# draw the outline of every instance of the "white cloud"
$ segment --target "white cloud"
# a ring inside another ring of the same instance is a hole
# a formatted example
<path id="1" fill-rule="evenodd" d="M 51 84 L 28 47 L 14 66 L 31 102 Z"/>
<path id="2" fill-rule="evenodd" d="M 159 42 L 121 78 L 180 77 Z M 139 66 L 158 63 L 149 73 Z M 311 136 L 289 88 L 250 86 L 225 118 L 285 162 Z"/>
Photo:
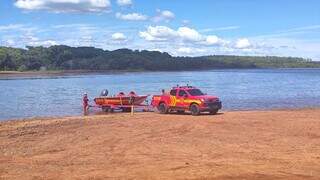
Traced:
<path id="1" fill-rule="evenodd" d="M 21 38 L 22 40 L 28 43 L 29 42 L 34 42 L 39 41 L 39 38 L 34 36 L 31 34 L 25 34 L 27 35 L 23 35 Z"/>
<path id="2" fill-rule="evenodd" d="M 117 0 L 117 4 L 120 6 L 129 6 L 133 4 L 132 1 L 133 0 Z"/>
<path id="3" fill-rule="evenodd" d="M 182 20 L 182 24 L 186 25 L 191 23 L 190 22 L 189 20 L 188 20 Z"/>
<path id="4" fill-rule="evenodd" d="M 295 38 L 296 35 L 315 34 L 313 33 L 318 34 L 320 29 L 320 25 L 314 25 L 310 26 L 306 26 L 289 29 L 285 30 L 277 31 L 273 33 L 261 35 L 255 36 L 255 38 L 266 38 L 270 39 L 277 38 L 286 38 L 291 37 Z"/>
<path id="5" fill-rule="evenodd" d="M 36 32 L 42 32 L 46 30 L 44 29 L 40 29 L 34 26 L 31 26 L 27 24 L 9 24 L 7 25 L 0 25 L 0 32 L 3 33 L 11 33 L 15 32 L 16 33 L 21 32 L 25 33 Z"/>
<path id="6" fill-rule="evenodd" d="M 219 38 L 217 36 L 211 35 L 212 36 L 208 36 L 206 39 L 206 42 L 210 45 L 217 44 L 219 42 Z"/>
<path id="7" fill-rule="evenodd" d="M 214 35 L 210 35 L 206 37 L 205 44 L 208 45 L 218 45 L 226 42 Z"/>
<path id="8" fill-rule="evenodd" d="M 130 27 L 116 26 L 110 27 L 106 25 L 86 24 L 61 24 L 43 27 L 39 25 L 35 26 L 31 24 L 5 24 L 0 26 L 0 45 L 13 47 L 38 46 L 48 46 L 62 44 L 73 46 L 93 46 L 105 49 L 129 48 L 134 49 L 140 49 L 157 50 L 170 53 L 171 55 L 182 56 L 197 56 L 217 54 L 234 55 L 255 55 L 296 56 L 310 58 L 314 60 L 320 60 L 320 55 L 319 50 L 320 46 L 318 37 L 314 36 L 309 39 L 303 39 L 299 36 L 295 37 L 280 33 L 275 36 L 259 36 L 225 39 L 210 33 L 186 26 L 175 28 L 171 28 L 168 26 L 150 26 L 140 32 L 137 29 Z M 308 26 L 285 31 L 292 35 L 297 32 L 312 33 L 318 32 L 318 26 Z M 138 31 L 141 39 L 131 38 L 127 38 L 136 36 Z M 232 29 L 231 27 L 224 29 Z M 46 33 L 41 32 L 46 30 Z"/>
<path id="9" fill-rule="evenodd" d="M 60 44 L 53 40 L 41 40 L 37 38 L 33 38 L 30 42 L 29 40 L 26 45 L 31 46 L 42 46 L 47 47 L 55 45 L 56 45 Z"/>
<path id="10" fill-rule="evenodd" d="M 194 29 L 192 29 L 188 27 L 180 27 L 177 31 L 177 32 L 179 36 L 180 37 L 184 40 L 189 41 L 193 41 L 197 42 L 203 40 L 204 37 L 197 31 Z"/>
<path id="11" fill-rule="evenodd" d="M 49 46 L 58 45 L 58 43 L 56 41 L 52 40 L 46 40 L 42 41 L 38 41 L 38 42 L 40 45 L 48 47 Z"/>
<path id="12" fill-rule="evenodd" d="M 140 37 L 148 41 L 166 41 L 177 36 L 177 32 L 176 32 L 172 29 L 168 27 L 164 26 L 158 26 L 152 27 L 154 26 L 149 26 L 147 29 L 147 31 L 140 32 Z"/>
<path id="13" fill-rule="evenodd" d="M 148 19 L 149 18 L 145 15 L 137 13 L 130 13 L 128 14 L 116 13 L 116 16 L 118 19 L 132 21 L 143 21 Z"/>
<path id="14" fill-rule="evenodd" d="M 181 27 L 176 30 L 174 30 L 166 26 L 149 26 L 146 31 L 144 31 L 140 32 L 140 37 L 148 41 L 169 41 L 171 42 L 176 41 L 184 43 L 188 43 L 200 45 L 214 46 L 219 45 L 226 45 L 227 43 L 228 42 L 221 39 L 214 35 L 210 35 L 208 36 L 200 34 L 197 30 L 187 27 Z"/>
<path id="15" fill-rule="evenodd" d="M 156 22 L 164 21 L 168 22 L 173 19 L 175 18 L 175 14 L 172 12 L 168 10 L 166 10 L 162 11 L 158 9 L 157 11 L 157 15 L 153 18 L 153 21 Z"/>
<path id="16" fill-rule="evenodd" d="M 60 28 L 64 29 L 65 28 L 79 28 L 84 27 L 88 27 L 91 25 L 85 24 L 60 24 L 56 25 L 52 25 L 52 28 L 60 29 Z"/>
<path id="17" fill-rule="evenodd" d="M 180 47 L 175 54 L 177 55 L 181 54 L 180 55 L 182 54 L 183 56 L 183 54 L 192 55 L 202 54 L 208 51 L 205 49 L 198 48 L 186 47 Z"/>
<path id="18" fill-rule="evenodd" d="M 162 11 L 161 13 L 163 17 L 170 19 L 175 18 L 175 14 L 172 12 L 168 10 L 164 10 L 166 11 Z"/>
<path id="19" fill-rule="evenodd" d="M 124 41 L 128 38 L 122 33 L 114 33 L 115 34 L 112 34 L 111 38 L 113 39 L 111 40 L 118 41 Z"/>
<path id="20" fill-rule="evenodd" d="M 19 30 L 25 26 L 21 24 L 10 24 L 8 25 L 4 25 L 0 26 L 0 31 L 8 31 L 15 30 Z"/>
<path id="21" fill-rule="evenodd" d="M 109 0 L 17 0 L 14 4 L 16 7 L 27 10 L 45 10 L 58 13 L 65 12 L 101 12 L 109 10 L 111 6 L 111 4 Z"/>
<path id="22" fill-rule="evenodd" d="M 188 47 L 180 47 L 177 51 L 180 53 L 184 53 L 188 54 L 192 53 L 192 49 Z"/>
<path id="23" fill-rule="evenodd" d="M 4 46 L 11 47 L 16 45 L 16 42 L 14 40 L 10 39 L 4 41 Z"/>
<path id="24" fill-rule="evenodd" d="M 209 32 L 218 31 L 222 31 L 235 30 L 240 28 L 240 26 L 227 26 L 225 27 L 211 28 L 202 29 L 201 32 Z"/>
<path id="25" fill-rule="evenodd" d="M 277 47 L 269 44 L 264 44 L 259 41 L 251 41 L 247 38 L 235 39 L 223 39 L 215 35 L 207 35 L 199 33 L 197 30 L 189 27 L 181 27 L 175 30 L 166 26 L 149 26 L 145 31 L 141 31 L 139 35 L 143 39 L 148 42 L 144 45 L 148 46 L 148 45 L 154 49 L 157 48 L 169 52 L 174 55 L 188 55 L 195 56 L 213 54 L 251 55 L 264 55 L 276 51 Z"/>
<path id="26" fill-rule="evenodd" d="M 247 49 L 251 47 L 252 47 L 252 45 L 248 39 L 246 38 L 240 38 L 242 39 L 238 39 L 235 44 L 235 48 L 242 49 Z"/>
<path id="27" fill-rule="evenodd" d="M 148 41 L 162 41 L 167 39 L 158 38 L 154 36 L 153 36 L 147 32 L 139 32 L 139 36 L 144 39 Z"/>

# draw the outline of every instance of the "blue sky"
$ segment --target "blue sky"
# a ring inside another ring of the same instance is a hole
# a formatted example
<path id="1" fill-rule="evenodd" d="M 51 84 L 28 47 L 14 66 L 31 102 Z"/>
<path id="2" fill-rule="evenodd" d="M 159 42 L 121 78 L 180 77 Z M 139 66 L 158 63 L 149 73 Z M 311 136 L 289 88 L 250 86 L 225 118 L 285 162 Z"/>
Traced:
<path id="1" fill-rule="evenodd" d="M 186 56 L 211 55 L 216 54 L 249 55 L 263 55 L 296 56 L 320 60 L 320 0 L 312 0 L 209 0 L 186 1 L 180 0 L 54 0 L 1 0 L 0 5 L 0 45 L 16 47 L 35 46 L 47 46 L 59 44 L 64 44 L 72 46 L 91 46 L 111 50 L 122 48 L 141 49 L 165 51 L 173 55 Z"/>

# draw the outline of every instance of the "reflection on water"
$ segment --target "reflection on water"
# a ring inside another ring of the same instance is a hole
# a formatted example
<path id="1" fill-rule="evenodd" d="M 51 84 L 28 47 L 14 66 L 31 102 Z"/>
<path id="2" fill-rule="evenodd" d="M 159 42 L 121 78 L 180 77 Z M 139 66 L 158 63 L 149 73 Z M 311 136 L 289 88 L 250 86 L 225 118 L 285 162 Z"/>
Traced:
<path id="1" fill-rule="evenodd" d="M 183 85 L 187 84 L 197 86 L 207 93 L 219 96 L 223 103 L 223 108 L 230 110 L 264 109 L 285 108 L 314 107 L 320 106 L 320 69 L 280 69 L 276 70 L 220 70 L 204 71 L 182 72 L 145 72 L 113 74 L 99 74 L 68 76 L 44 76 L 28 78 L 10 78 L 0 80 L 0 119 L 9 119 L 42 116 L 82 115 L 81 98 L 83 93 L 86 91 L 91 99 L 99 94 L 102 89 L 108 89 L 111 95 L 115 94 L 120 91 L 129 92 L 133 90 L 140 94 L 159 94 L 163 88 L 169 88 L 178 84 Z"/>

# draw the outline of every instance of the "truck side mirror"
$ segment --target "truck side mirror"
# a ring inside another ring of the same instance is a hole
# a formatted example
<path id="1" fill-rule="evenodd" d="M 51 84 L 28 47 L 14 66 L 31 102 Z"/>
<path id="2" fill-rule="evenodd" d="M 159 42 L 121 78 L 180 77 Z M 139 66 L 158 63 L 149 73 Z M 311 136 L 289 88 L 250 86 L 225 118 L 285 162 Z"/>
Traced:
<path id="1" fill-rule="evenodd" d="M 188 98 L 188 94 L 184 94 L 183 97 L 184 98 Z"/>

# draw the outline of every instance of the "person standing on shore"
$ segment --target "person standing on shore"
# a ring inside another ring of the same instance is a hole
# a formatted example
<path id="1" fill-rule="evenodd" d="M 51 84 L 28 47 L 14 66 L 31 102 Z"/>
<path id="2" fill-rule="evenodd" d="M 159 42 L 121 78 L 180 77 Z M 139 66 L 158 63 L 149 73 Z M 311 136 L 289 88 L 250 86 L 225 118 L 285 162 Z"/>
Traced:
<path id="1" fill-rule="evenodd" d="M 88 93 L 84 93 L 83 98 L 83 109 L 84 115 L 87 115 L 88 113 L 89 103 L 88 105 L 89 100 L 87 94 Z"/>

